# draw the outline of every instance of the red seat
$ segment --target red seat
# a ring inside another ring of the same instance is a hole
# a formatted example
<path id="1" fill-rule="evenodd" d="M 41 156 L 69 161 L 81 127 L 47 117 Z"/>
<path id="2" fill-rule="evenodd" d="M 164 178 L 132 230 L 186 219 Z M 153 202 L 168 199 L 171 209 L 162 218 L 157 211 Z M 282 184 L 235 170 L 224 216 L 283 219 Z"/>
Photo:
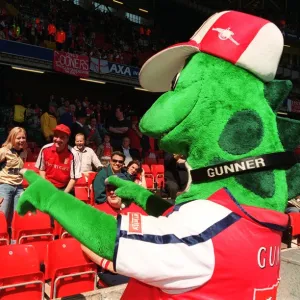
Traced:
<path id="1" fill-rule="evenodd" d="M 75 186 L 76 187 L 83 187 L 81 186 L 85 187 L 88 186 L 88 183 L 86 178 L 84 174 L 82 174 L 82 177 L 78 179 L 77 180 Z"/>
<path id="2" fill-rule="evenodd" d="M 56 240 L 49 243 L 47 249 L 47 254 L 45 262 L 45 273 L 46 279 L 51 279 L 51 289 L 50 298 L 57 298 L 69 296 L 94 290 L 96 288 L 97 266 L 87 258 L 81 249 L 80 243 L 71 237 L 70 239 L 66 239 Z"/>
<path id="3" fill-rule="evenodd" d="M 164 165 L 164 159 L 163 158 L 159 158 L 157 161 L 158 164 Z"/>
<path id="4" fill-rule="evenodd" d="M 151 165 L 151 168 L 154 179 L 156 183 L 157 188 L 162 189 L 164 186 L 165 181 L 164 176 L 164 165 L 158 164 L 154 165 Z"/>
<path id="5" fill-rule="evenodd" d="M 36 146 L 36 143 L 34 142 L 27 142 L 27 144 L 28 148 L 30 148 L 33 152 L 33 150 Z"/>
<path id="6" fill-rule="evenodd" d="M 143 164 L 142 167 L 142 168 L 144 171 L 145 178 L 147 187 L 147 189 L 152 189 L 156 188 L 154 186 L 154 178 L 149 166 L 147 164 Z"/>
<path id="7" fill-rule="evenodd" d="M 0 212 L 0 246 L 7 245 L 9 244 L 9 236 L 7 230 L 7 223 L 6 218 L 3 212 Z"/>
<path id="8" fill-rule="evenodd" d="M 25 161 L 23 168 L 35 171 L 38 175 L 39 173 L 39 168 L 38 170 L 35 166 L 35 162 L 30 161 L 30 163 L 28 160 L 26 163 Z M 22 184 L 23 188 L 27 188 L 29 184 L 28 183 L 24 178 Z M 33 156 L 32 154 L 32 160 L 33 158 L 34 154 Z"/>
<path id="9" fill-rule="evenodd" d="M 96 172 L 90 172 L 88 178 L 89 197 L 89 204 L 93 206 L 94 206 L 95 202 L 95 199 L 93 187 L 93 183 L 98 173 Z"/>
<path id="10" fill-rule="evenodd" d="M 59 237 L 61 239 L 65 238 L 69 238 L 72 237 L 56 220 L 54 220 L 54 235 Z"/>
<path id="11" fill-rule="evenodd" d="M 49 216 L 39 211 L 35 213 L 30 212 L 23 216 L 18 215 L 16 211 L 14 214 L 12 224 L 12 240 L 16 240 L 16 244 L 27 244 L 32 245 L 36 248 L 41 264 L 44 260 L 47 244 L 54 239 L 53 229 L 51 226 L 51 221 Z"/>
<path id="12" fill-rule="evenodd" d="M 11 300 L 22 299 L 39 300 L 44 299 L 44 276 L 40 269 L 39 259 L 34 247 L 29 245 L 8 245 L 0 247 L 0 300 Z"/>
<path id="13" fill-rule="evenodd" d="M 87 187 L 81 187 L 81 186 L 79 187 L 75 186 L 74 189 L 74 193 L 76 198 L 88 204 L 90 203 L 89 194 L 89 188 Z"/>
<path id="14" fill-rule="evenodd" d="M 41 150 L 42 149 L 38 147 L 34 147 L 33 152 L 35 154 L 39 154 Z"/>

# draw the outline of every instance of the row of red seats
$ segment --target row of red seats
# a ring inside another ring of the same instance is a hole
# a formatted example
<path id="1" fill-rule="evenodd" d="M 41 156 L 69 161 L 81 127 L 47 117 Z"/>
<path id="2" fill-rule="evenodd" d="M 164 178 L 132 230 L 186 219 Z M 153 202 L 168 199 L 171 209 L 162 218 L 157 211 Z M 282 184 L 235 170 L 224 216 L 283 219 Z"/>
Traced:
<path id="1" fill-rule="evenodd" d="M 153 164 L 150 166 L 147 164 L 143 164 L 142 167 L 144 171 L 147 187 L 147 188 L 151 190 L 158 189 L 163 189 L 165 184 L 164 173 L 164 165 L 162 164 Z"/>
<path id="2" fill-rule="evenodd" d="M 88 259 L 81 250 L 80 243 L 74 239 L 66 239 L 64 240 L 56 240 L 49 243 L 47 247 L 47 251 L 45 263 L 45 273 L 41 272 L 39 260 L 34 246 L 25 244 L 13 245 L 9 245 L 0 247 L 0 287 L 0 299 L 5 300 L 25 299 L 36 300 L 44 299 L 45 286 L 45 282 L 48 281 L 50 285 L 50 299 L 65 297 L 95 290 L 97 279 L 97 266 Z"/>

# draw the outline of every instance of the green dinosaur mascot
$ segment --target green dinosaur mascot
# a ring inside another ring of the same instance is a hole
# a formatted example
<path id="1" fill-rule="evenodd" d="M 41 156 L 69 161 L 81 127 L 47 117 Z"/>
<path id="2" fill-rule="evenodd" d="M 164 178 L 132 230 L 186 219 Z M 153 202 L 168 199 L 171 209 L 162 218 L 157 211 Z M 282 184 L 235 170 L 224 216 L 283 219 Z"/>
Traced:
<path id="1" fill-rule="evenodd" d="M 154 104 L 141 120 L 140 129 L 144 134 L 157 138 L 162 149 L 171 153 L 179 153 L 187 157 L 187 166 L 190 172 L 190 179 L 186 191 L 177 198 L 175 207 L 162 216 L 168 205 L 140 186 L 116 177 L 109 177 L 108 182 L 118 187 L 116 191 L 118 196 L 135 202 L 149 212 L 149 217 L 134 213 L 114 218 L 93 208 L 60 191 L 31 171 L 25 171 L 24 176 L 30 184 L 19 200 L 18 213 L 23 214 L 36 208 L 51 215 L 69 232 L 85 246 L 98 255 L 112 261 L 117 272 L 133 278 L 124 293 L 123 299 L 181 299 L 248 300 L 275 299 L 279 278 L 281 234 L 287 226 L 288 218 L 284 213 L 288 199 L 299 193 L 295 178 L 300 172 L 298 162 L 292 151 L 298 142 L 300 126 L 298 122 L 276 117 L 276 111 L 291 89 L 291 82 L 274 80 L 283 47 L 283 38 L 279 29 L 267 20 L 234 11 L 226 11 L 214 15 L 207 20 L 187 43 L 178 44 L 164 50 L 150 58 L 143 67 L 140 74 L 141 85 L 150 91 L 159 92 L 167 91 Z"/>

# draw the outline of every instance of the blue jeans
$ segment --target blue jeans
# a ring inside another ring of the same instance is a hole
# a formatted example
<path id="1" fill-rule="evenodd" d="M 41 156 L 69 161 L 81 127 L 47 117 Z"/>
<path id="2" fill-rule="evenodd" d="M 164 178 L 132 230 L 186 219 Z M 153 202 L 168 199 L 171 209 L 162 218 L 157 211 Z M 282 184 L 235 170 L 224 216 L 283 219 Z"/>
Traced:
<path id="1" fill-rule="evenodd" d="M 4 212 L 5 215 L 7 220 L 8 226 L 10 227 L 13 215 L 13 213 L 16 209 L 17 203 L 19 198 L 21 194 L 24 190 L 22 186 L 23 185 L 13 186 L 15 185 L 5 184 L 0 184 L 0 198 L 3 197 L 4 199 L 1 205 L 0 206 L 0 211 Z"/>

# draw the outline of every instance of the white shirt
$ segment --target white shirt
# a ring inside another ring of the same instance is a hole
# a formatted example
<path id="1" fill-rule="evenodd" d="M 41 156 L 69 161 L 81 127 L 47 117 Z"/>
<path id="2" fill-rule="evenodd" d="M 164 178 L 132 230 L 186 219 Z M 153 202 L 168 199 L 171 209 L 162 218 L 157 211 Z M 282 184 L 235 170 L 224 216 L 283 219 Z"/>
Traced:
<path id="1" fill-rule="evenodd" d="M 93 150 L 92 148 L 86 147 L 81 151 L 76 147 L 78 146 L 74 146 L 74 150 L 75 150 L 77 155 L 80 162 L 80 173 L 87 172 L 94 170 L 93 169 L 93 164 L 95 168 L 101 167 L 103 166 L 100 161 L 99 159 Z"/>
<path id="2" fill-rule="evenodd" d="M 126 167 L 131 160 L 132 162 L 132 158 L 130 154 L 130 148 L 126 149 L 123 147 L 122 147 L 124 155 L 125 155 L 125 161 L 124 163 Z"/>

